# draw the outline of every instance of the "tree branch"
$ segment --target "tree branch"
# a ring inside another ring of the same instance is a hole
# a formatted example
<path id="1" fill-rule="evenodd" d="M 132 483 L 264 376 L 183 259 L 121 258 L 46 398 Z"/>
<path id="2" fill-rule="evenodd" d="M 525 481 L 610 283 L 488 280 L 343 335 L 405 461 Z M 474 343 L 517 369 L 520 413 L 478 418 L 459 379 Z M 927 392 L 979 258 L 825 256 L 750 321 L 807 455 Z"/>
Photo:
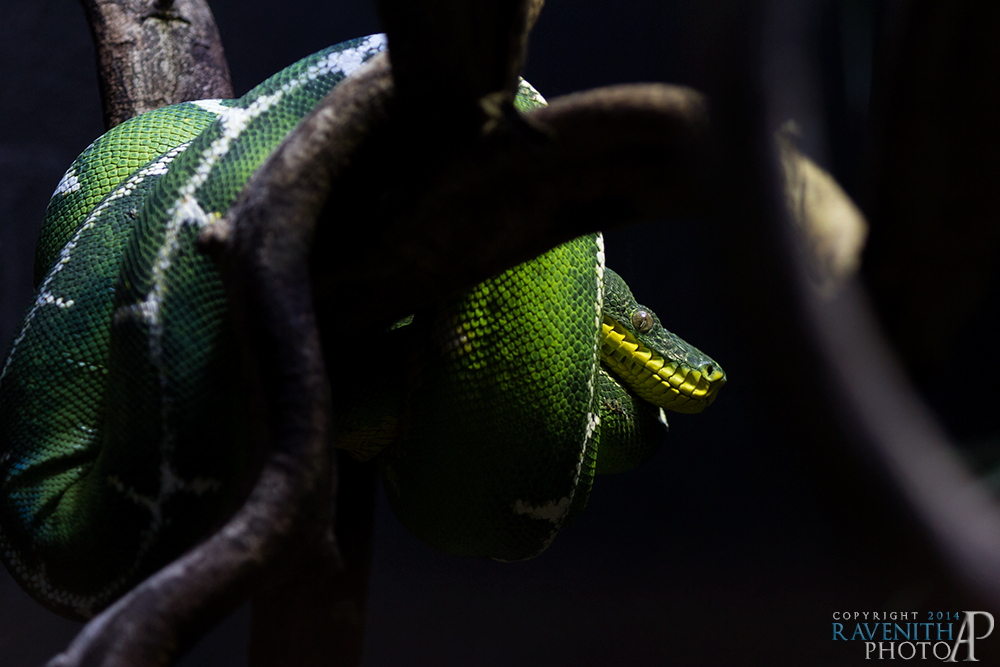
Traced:
<path id="1" fill-rule="evenodd" d="M 452 133 L 477 130 L 484 116 L 511 113 L 519 75 L 522 69 L 529 27 L 540 11 L 542 3 L 537 0 L 478 0 L 474 2 L 459 0 L 429 0 L 417 3 L 407 0 L 379 0 L 377 4 L 391 47 L 396 88 L 414 126 Z M 428 72 L 433 72 L 435 80 L 448 81 L 448 112 L 440 114 L 440 91 L 428 83 Z"/>
<path id="2" fill-rule="evenodd" d="M 581 234 L 658 216 L 691 213 L 700 206 L 705 188 L 708 124 L 704 98 L 690 89 L 661 85 L 610 87 L 553 100 L 550 106 L 527 115 L 527 126 L 507 123 L 472 143 L 438 147 L 433 154 L 415 149 L 398 127 L 387 127 L 352 162 L 357 165 L 328 195 L 337 202 L 336 212 L 326 212 L 317 232 L 317 253 L 329 253 L 341 243 L 344 221 L 360 218 L 379 221 L 367 228 L 368 240 L 337 262 L 316 263 L 314 281 L 319 306 L 336 303 L 335 295 L 360 290 L 380 305 L 380 312 L 390 318 L 410 312 L 429 301 L 460 290 Z M 293 168 L 305 175 L 311 168 L 303 165 Z"/>
<path id="3" fill-rule="evenodd" d="M 337 450 L 338 483 L 335 521 L 327 527 L 320 539 L 294 567 L 286 568 L 282 577 L 254 596 L 248 657 L 250 667 L 280 667 L 286 665 L 326 667 L 333 666 L 344 667 L 361 664 L 377 483 L 376 466 L 356 462 L 342 450 Z"/>
<path id="4" fill-rule="evenodd" d="M 101 97 L 107 129 L 143 112 L 180 102 L 210 98 L 231 98 L 233 94 L 227 65 L 214 19 L 205 0 L 82 0 L 97 51 Z"/>

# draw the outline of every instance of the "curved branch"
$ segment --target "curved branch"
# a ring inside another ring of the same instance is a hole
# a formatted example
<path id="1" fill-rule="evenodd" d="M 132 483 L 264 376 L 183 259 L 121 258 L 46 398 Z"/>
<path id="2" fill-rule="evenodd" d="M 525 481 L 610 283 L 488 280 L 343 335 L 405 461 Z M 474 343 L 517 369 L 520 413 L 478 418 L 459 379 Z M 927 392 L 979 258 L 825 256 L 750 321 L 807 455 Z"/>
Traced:
<path id="1" fill-rule="evenodd" d="M 210 98 L 231 98 L 233 94 L 229 73 L 215 21 L 205 0 L 81 0 L 89 23 L 97 52 L 101 96 L 106 130 L 142 112 L 179 102 Z"/>
<path id="2" fill-rule="evenodd" d="M 406 145 L 407 139 L 386 127 L 383 138 L 356 161 L 365 165 L 379 165 L 379 172 L 356 168 L 330 193 L 337 201 L 338 218 L 330 217 L 319 225 L 316 252 L 332 252 L 344 241 L 338 219 L 369 219 L 365 241 L 335 263 L 318 263 L 313 285 L 320 309 L 344 293 L 367 293 L 386 318 L 404 315 L 438 297 L 465 288 L 576 236 L 642 219 L 694 212 L 703 201 L 706 179 L 708 126 L 706 105 L 701 95 L 690 89 L 656 84 L 609 87 L 553 100 L 549 107 L 531 112 L 522 123 L 504 125 L 477 142 L 453 147 L 437 145 L 435 157 Z"/>
<path id="3" fill-rule="evenodd" d="M 785 67 L 811 52 L 797 40 L 806 40 L 812 5 L 772 0 L 744 23 L 758 26 L 736 47 L 726 51 L 728 58 L 713 75 L 725 93 L 712 97 L 716 102 L 714 124 L 727 173 L 724 182 L 739 185 L 720 204 L 720 214 L 741 222 L 726 229 L 731 269 L 745 278 L 746 286 L 730 285 L 758 324 L 745 332 L 753 349 L 781 350 L 782 363 L 802 377 L 813 377 L 818 392 L 792 392 L 782 400 L 782 434 L 776 434 L 776 442 L 793 442 L 798 451 L 785 453 L 796 456 L 805 471 L 817 473 L 818 481 L 836 489 L 850 488 L 842 478 L 824 480 L 831 460 L 864 453 L 882 475 L 878 488 L 851 489 L 865 498 L 880 498 L 887 489 L 903 507 L 877 507 L 878 512 L 891 513 L 892 524 L 881 524 L 873 533 L 892 531 L 928 561 L 929 571 L 921 572 L 964 587 L 965 599 L 1000 605 L 1000 506 L 978 485 L 956 454 L 953 443 L 905 377 L 892 350 L 883 339 L 863 289 L 856 280 L 849 281 L 835 294 L 820 294 L 810 282 L 810 259 L 802 252 L 803 244 L 789 218 L 782 186 L 783 174 L 770 137 L 788 118 L 814 122 L 816 110 L 788 91 L 807 90 L 809 67 Z M 723 12 L 738 17 L 729 0 L 719 0 L 704 11 Z M 810 441 L 809 452 L 800 450 L 803 439 Z"/>

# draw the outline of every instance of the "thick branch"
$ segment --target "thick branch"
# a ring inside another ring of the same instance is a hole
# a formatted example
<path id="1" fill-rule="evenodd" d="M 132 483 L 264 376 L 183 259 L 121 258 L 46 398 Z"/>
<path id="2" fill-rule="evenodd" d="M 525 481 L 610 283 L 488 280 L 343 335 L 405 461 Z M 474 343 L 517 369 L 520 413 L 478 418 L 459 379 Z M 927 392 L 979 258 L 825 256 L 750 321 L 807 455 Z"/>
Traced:
<path id="1" fill-rule="evenodd" d="M 290 664 L 299 667 L 347 667 L 361 664 L 377 480 L 376 466 L 356 462 L 342 450 L 336 450 L 338 474 L 335 521 L 294 567 L 286 568 L 284 576 L 254 596 L 250 642 L 248 653 L 250 667 L 283 667 Z"/>
<path id="2" fill-rule="evenodd" d="M 386 317 L 406 314 L 431 300 L 469 286 L 576 236 L 642 219 L 693 212 L 703 200 L 708 115 L 701 95 L 689 89 L 660 85 L 604 88 L 556 100 L 529 115 L 527 132 L 518 124 L 501 128 L 476 143 L 452 149 L 440 146 L 435 157 L 411 147 L 390 128 L 358 162 L 373 169 L 356 168 L 332 191 L 338 207 L 319 227 L 316 252 L 324 256 L 349 239 L 346 221 L 360 219 L 380 221 L 366 227 L 366 239 L 335 262 L 316 263 L 315 288 L 319 304 L 336 303 L 336 294 L 365 293 Z M 394 152 L 395 165 L 386 167 Z"/>
<path id="3" fill-rule="evenodd" d="M 227 65 L 214 19 L 205 0 L 82 0 L 97 50 L 101 93 L 106 128 L 110 128 L 140 113 L 171 104 L 192 100 L 211 98 L 229 98 L 233 96 Z"/>
<path id="4" fill-rule="evenodd" d="M 529 25 L 537 16 L 542 4 L 537 0 L 478 0 L 474 2 L 459 0 L 431 0 L 417 3 L 410 0 L 379 0 L 378 4 L 391 49 L 396 89 L 419 125 L 445 118 L 438 114 L 441 91 L 429 81 L 428 73 L 433 72 L 433 81 L 448 81 L 448 111 L 446 124 L 451 130 L 476 127 L 483 113 L 494 114 L 503 106 L 511 110 L 518 76 L 522 69 Z"/>

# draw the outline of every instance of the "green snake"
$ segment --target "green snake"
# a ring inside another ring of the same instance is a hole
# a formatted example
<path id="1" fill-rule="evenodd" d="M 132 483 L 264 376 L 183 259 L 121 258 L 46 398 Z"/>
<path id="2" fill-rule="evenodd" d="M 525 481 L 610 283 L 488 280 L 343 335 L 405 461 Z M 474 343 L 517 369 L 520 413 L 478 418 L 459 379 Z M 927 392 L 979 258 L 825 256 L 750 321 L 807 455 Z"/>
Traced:
<path id="1" fill-rule="evenodd" d="M 174 105 L 137 116 L 100 137 L 79 156 L 59 182 L 47 209 L 36 252 L 34 298 L 0 368 L 0 556 L 13 577 L 42 604 L 67 617 L 88 618 L 218 527 L 239 499 L 248 464 L 246 413 L 222 286 L 214 265 L 195 247 L 197 235 L 224 215 L 256 168 L 325 94 L 385 47 L 384 36 L 374 35 L 334 46 L 297 62 L 236 100 L 208 100 Z M 540 553 L 586 503 L 594 473 L 628 470 L 651 456 L 664 434 L 663 408 L 696 413 L 712 402 L 726 378 L 719 365 L 663 328 L 655 314 L 637 303 L 621 278 L 604 266 L 603 238 L 598 234 L 578 238 L 384 331 L 368 332 L 370 348 L 387 354 L 386 364 L 366 377 L 338 383 L 336 442 L 360 459 L 375 458 L 393 511 L 411 532 L 438 550 L 515 561 Z M 522 82 L 515 104 L 523 111 L 545 104 L 536 90 Z"/>

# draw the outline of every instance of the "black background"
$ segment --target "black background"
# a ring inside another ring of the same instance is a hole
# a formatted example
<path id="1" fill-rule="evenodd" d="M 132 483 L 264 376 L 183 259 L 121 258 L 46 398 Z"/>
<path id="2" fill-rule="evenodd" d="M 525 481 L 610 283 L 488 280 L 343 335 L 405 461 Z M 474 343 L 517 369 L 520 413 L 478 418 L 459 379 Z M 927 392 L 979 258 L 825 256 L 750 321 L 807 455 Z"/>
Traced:
<path id="1" fill-rule="evenodd" d="M 755 322 L 742 320 L 718 294 L 719 281 L 738 280 L 712 253 L 711 227 L 700 221 L 653 222 L 607 235 L 608 261 L 671 329 L 719 360 L 731 379 L 715 405 L 700 416 L 672 415 L 669 442 L 651 463 L 634 473 L 598 478 L 587 510 L 542 556 L 530 562 L 505 564 L 438 555 L 406 534 L 379 496 L 364 665 L 474 665 L 851 664 L 864 656 L 861 642 L 831 643 L 831 614 L 835 611 L 922 611 L 925 587 L 919 572 L 896 576 L 914 554 L 873 545 L 852 530 L 852 489 L 813 484 L 814 471 L 796 469 L 773 444 L 782 404 L 765 386 L 766 369 L 781 364 L 780 351 L 747 350 L 740 333 Z M 76 0 L 3 0 L 0 52 L 0 340 L 9 341 L 31 296 L 31 257 L 47 199 L 70 161 L 103 130 L 90 34 Z M 549 0 L 532 38 L 526 76 L 547 98 L 610 83 L 638 81 L 697 82 L 686 16 L 693 2 L 654 0 Z M 212 0 L 238 94 L 297 59 L 330 44 L 380 30 L 372 3 L 364 0 L 317 1 Z M 81 626 L 43 611 L 0 572 L 0 666 L 38 665 L 63 648 Z M 852 167 L 863 110 L 840 75 L 837 48 L 845 34 L 845 17 L 831 10 L 823 35 L 833 46 L 824 51 L 833 150 L 818 152 L 849 188 L 857 179 Z M 182 665 L 243 665 L 249 613 L 243 608 L 198 646 Z M 792 447 L 810 448 L 805 436 Z"/>

